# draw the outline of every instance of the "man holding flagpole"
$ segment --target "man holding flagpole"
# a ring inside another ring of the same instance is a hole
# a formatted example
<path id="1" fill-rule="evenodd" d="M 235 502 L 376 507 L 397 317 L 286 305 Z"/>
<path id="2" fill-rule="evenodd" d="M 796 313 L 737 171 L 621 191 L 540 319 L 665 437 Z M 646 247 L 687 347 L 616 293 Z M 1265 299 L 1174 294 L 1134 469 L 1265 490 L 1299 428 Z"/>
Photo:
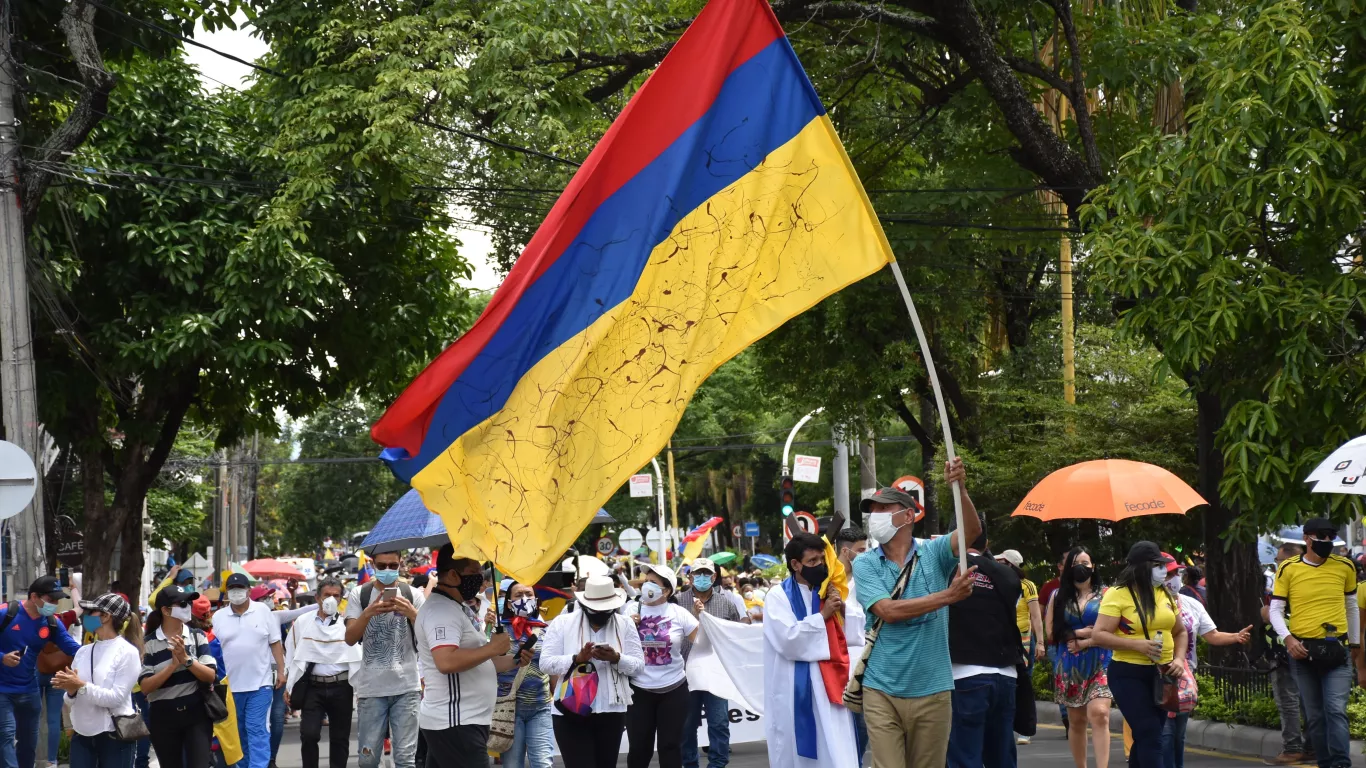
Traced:
<path id="1" fill-rule="evenodd" d="M 823 599 L 819 592 L 830 576 L 827 542 L 810 534 L 798 532 L 785 547 L 784 554 L 791 576 L 767 594 L 764 625 L 765 723 L 770 768 L 794 768 L 798 766 L 821 766 L 825 768 L 857 768 L 860 763 L 853 716 L 841 703 L 848 674 L 848 660 L 857 650 L 843 652 L 843 679 L 832 680 L 834 651 L 846 642 L 852 648 L 862 648 L 863 616 L 856 605 L 846 606 L 838 590 L 831 586 Z"/>
<path id="2" fill-rule="evenodd" d="M 878 545 L 854 560 L 857 598 L 867 613 L 882 619 L 884 623 L 864 668 L 864 713 L 874 765 L 880 768 L 944 768 L 952 723 L 952 694 L 954 683 L 949 650 L 949 621 L 947 607 L 968 597 L 974 588 L 976 567 L 957 573 L 960 537 L 956 534 L 918 542 L 913 535 L 914 524 L 924 513 L 909 494 L 897 488 L 884 488 L 862 503 L 870 536 Z M 966 489 L 963 461 L 956 458 L 945 465 L 945 485 L 958 488 L 965 539 L 970 542 L 978 538 L 983 527 Z M 903 594 L 892 600 L 892 592 L 902 571 L 914 556 L 916 560 Z"/>

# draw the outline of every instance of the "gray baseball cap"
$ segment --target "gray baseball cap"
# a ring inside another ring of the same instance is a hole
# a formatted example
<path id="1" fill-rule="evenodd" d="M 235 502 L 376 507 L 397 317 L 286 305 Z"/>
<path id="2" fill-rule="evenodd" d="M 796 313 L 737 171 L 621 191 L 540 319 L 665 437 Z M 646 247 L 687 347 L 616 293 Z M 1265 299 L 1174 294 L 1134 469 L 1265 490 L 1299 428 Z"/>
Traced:
<path id="1" fill-rule="evenodd" d="M 900 505 L 903 509 L 919 509 L 920 505 L 912 495 L 905 491 L 894 487 L 882 488 L 870 497 L 863 499 L 860 503 L 860 511 L 865 514 L 869 513 L 872 503 L 887 503 Z"/>

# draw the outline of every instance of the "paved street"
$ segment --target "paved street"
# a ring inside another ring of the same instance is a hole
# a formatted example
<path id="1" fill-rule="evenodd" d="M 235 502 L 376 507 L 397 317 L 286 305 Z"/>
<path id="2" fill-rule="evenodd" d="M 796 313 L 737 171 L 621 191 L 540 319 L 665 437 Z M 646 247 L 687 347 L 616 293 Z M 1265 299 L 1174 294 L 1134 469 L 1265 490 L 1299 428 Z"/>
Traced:
<path id="1" fill-rule="evenodd" d="M 1061 727 L 1044 725 L 1032 744 L 1020 748 L 1019 761 L 1020 768 L 1060 768 L 1072 765 Z M 1250 757 L 1232 756 L 1199 750 L 1186 750 L 1185 765 L 1189 768 L 1227 768 L 1233 766 L 1260 765 L 1261 761 Z M 730 768 L 767 768 L 768 764 L 765 746 L 760 742 L 733 746 Z M 277 762 L 278 768 L 303 768 L 300 757 L 297 720 L 287 724 L 285 736 Z M 1112 741 L 1111 767 L 1121 768 L 1125 765 L 1121 741 L 1117 736 Z M 325 767 L 327 758 L 326 734 L 324 732 L 321 761 Z M 617 764 L 624 768 L 626 761 L 624 753 Z M 353 758 L 349 766 L 356 766 Z M 557 758 L 556 766 L 562 765 Z"/>

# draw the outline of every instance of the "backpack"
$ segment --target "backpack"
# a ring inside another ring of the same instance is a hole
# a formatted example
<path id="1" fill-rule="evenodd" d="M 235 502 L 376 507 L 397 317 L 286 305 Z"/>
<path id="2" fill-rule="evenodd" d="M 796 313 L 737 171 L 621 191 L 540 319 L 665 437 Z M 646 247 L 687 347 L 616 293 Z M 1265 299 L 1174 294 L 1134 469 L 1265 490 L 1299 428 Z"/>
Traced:
<path id="1" fill-rule="evenodd" d="M 69 666 L 72 661 L 73 657 L 60 650 L 55 642 L 49 641 L 40 651 L 37 663 L 38 671 L 43 674 L 52 674 Z M 16 619 L 21 606 L 20 602 L 14 601 L 8 603 L 4 620 L 0 628 L 0 632 L 7 631 Z M 55 633 L 58 629 L 56 615 L 47 617 L 47 623 L 51 632 Z"/>
<path id="2" fill-rule="evenodd" d="M 361 608 L 363 610 L 369 606 L 374 592 L 374 582 L 369 582 L 362 587 L 360 594 Z M 413 600 L 413 594 L 411 585 L 405 582 L 395 582 L 401 595 L 411 603 Z M 418 652 L 415 636 L 415 627 L 412 620 L 407 621 L 410 631 L 410 638 L 414 652 Z"/>

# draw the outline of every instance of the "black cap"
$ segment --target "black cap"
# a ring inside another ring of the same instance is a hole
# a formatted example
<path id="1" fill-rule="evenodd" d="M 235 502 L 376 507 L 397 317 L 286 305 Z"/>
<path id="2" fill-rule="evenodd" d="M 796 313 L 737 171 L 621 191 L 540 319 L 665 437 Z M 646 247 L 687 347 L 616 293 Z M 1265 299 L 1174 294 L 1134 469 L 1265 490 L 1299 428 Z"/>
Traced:
<path id="1" fill-rule="evenodd" d="M 35 580 L 29 587 L 28 594 L 38 594 L 44 596 L 49 596 L 58 599 L 64 599 L 70 596 L 63 590 L 58 579 L 53 576 L 42 576 Z"/>
<path id="2" fill-rule="evenodd" d="M 860 511 L 865 514 L 869 513 L 871 504 L 876 503 L 886 503 L 897 504 L 906 509 L 919 509 L 920 505 L 912 495 L 905 491 L 894 487 L 889 487 L 881 489 L 868 498 L 864 499 L 860 502 Z"/>
<path id="3" fill-rule="evenodd" d="M 224 589 L 241 588 L 249 588 L 251 585 L 251 580 L 246 574 L 240 573 L 231 573 L 225 581 Z"/>
<path id="4" fill-rule="evenodd" d="M 154 607 L 158 608 L 191 603 L 200 596 L 198 592 L 186 590 L 177 585 L 172 584 L 162 588 L 157 594 Z"/>
<path id="5" fill-rule="evenodd" d="M 1337 533 L 1337 526 L 1332 523 L 1329 519 L 1320 517 L 1308 520 L 1303 526 L 1303 530 L 1306 535 L 1331 535 L 1336 537 Z"/>
<path id="6" fill-rule="evenodd" d="M 1149 563 L 1165 564 L 1174 562 L 1173 558 L 1164 554 L 1156 543 L 1149 541 L 1138 541 L 1131 548 L 1126 559 L 1129 564 L 1139 565 Z"/>

